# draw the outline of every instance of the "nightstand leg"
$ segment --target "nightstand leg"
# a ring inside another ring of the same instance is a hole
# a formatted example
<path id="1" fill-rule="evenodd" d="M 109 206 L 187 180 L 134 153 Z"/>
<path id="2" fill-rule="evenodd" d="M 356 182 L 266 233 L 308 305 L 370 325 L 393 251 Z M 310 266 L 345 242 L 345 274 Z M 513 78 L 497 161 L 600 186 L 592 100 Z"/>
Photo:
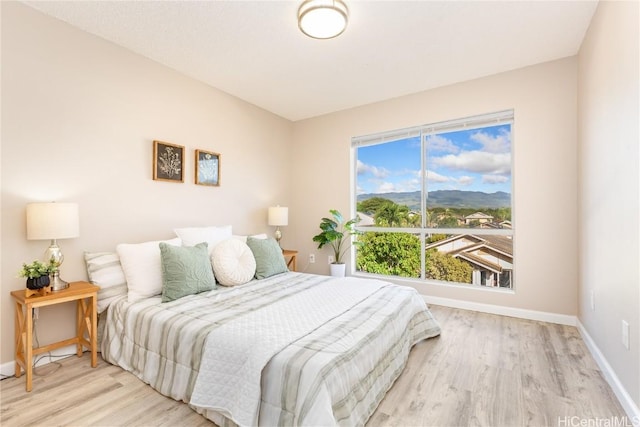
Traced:
<path id="1" fill-rule="evenodd" d="M 32 309 L 31 304 L 26 304 L 26 314 L 25 337 L 25 356 L 26 386 L 26 391 L 29 392 L 32 390 L 33 364 L 32 366 L 33 358 L 33 347 L 32 338 L 33 326 Z"/>
<path id="2" fill-rule="evenodd" d="M 84 300 L 80 299 L 76 301 L 76 334 L 77 340 L 76 349 L 76 353 L 78 357 L 82 356 L 83 350 L 82 340 L 84 335 L 84 327 L 86 320 L 84 309 Z"/>
<path id="3" fill-rule="evenodd" d="M 96 368 L 97 364 L 97 295 L 94 295 L 91 299 L 91 331 L 90 335 L 91 351 L 91 366 Z"/>
<path id="4" fill-rule="evenodd" d="M 24 360 L 25 350 L 24 320 L 23 310 L 23 306 L 17 301 L 15 304 L 15 371 L 15 377 L 19 378 L 22 373 L 22 369 L 19 360 Z"/>

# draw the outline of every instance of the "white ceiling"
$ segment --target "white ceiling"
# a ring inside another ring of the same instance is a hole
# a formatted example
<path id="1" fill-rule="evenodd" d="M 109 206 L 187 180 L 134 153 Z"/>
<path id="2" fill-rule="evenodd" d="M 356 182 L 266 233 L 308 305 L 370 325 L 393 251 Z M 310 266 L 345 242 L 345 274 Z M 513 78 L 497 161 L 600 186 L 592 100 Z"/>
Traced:
<path id="1" fill-rule="evenodd" d="M 303 35 L 297 27 L 296 14 L 300 1 L 25 1 L 32 7 L 106 39 L 288 119 L 294 121 L 556 59 L 576 55 L 596 7 L 598 1 L 382 1 L 346 0 L 350 13 L 349 27 L 340 37 L 328 40 L 316 40 Z"/>

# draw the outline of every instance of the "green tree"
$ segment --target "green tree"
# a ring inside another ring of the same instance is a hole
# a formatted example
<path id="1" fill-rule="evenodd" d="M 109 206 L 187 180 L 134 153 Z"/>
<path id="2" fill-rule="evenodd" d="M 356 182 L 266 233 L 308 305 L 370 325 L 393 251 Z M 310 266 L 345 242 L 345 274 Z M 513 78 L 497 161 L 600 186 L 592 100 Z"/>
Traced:
<path id="1" fill-rule="evenodd" d="M 448 238 L 448 235 L 439 233 L 435 234 L 432 234 L 427 236 L 426 240 L 426 244 L 430 244 Z"/>
<path id="2" fill-rule="evenodd" d="M 438 226 L 442 228 L 455 228 L 459 227 L 458 223 L 458 219 L 454 216 L 450 215 L 446 216 L 444 216 L 438 219 Z"/>
<path id="3" fill-rule="evenodd" d="M 357 203 L 357 211 L 370 215 L 374 216 L 377 212 L 379 208 L 383 205 L 387 203 L 395 203 L 388 199 L 380 197 L 373 197 Z"/>
<path id="4" fill-rule="evenodd" d="M 410 227 L 415 227 L 413 228 L 421 227 L 421 215 L 417 213 L 412 213 L 410 212 L 407 217 L 407 225 Z"/>
<path id="5" fill-rule="evenodd" d="M 362 243 L 357 252 L 357 267 L 359 271 L 387 275 L 420 278 L 420 239 L 414 235 L 403 233 L 382 233 L 370 232 L 358 237 Z"/>
<path id="6" fill-rule="evenodd" d="M 409 210 L 407 206 L 397 204 L 390 201 L 381 205 L 374 216 L 376 225 L 392 227 L 400 227 L 407 224 Z"/>
<path id="7" fill-rule="evenodd" d="M 427 250 L 426 257 L 426 274 L 427 278 L 438 280 L 466 283 L 472 283 L 472 276 L 473 268 L 468 263 L 441 252 L 436 249 Z"/>

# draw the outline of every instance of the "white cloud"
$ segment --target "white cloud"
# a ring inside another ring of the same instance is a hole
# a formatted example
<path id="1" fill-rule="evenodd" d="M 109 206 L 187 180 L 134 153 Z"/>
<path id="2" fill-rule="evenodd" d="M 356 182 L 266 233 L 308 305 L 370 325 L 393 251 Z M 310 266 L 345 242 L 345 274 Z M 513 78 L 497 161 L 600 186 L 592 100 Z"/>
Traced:
<path id="1" fill-rule="evenodd" d="M 427 146 L 427 150 L 430 152 L 436 151 L 434 152 L 453 153 L 458 153 L 460 150 L 452 141 L 439 135 L 429 135 L 426 139 Z"/>
<path id="2" fill-rule="evenodd" d="M 427 181 L 430 182 L 442 183 L 451 181 L 450 180 L 450 178 L 442 175 L 430 170 L 427 170 Z"/>
<path id="3" fill-rule="evenodd" d="M 501 129 L 499 134 L 495 136 L 489 134 L 481 130 L 471 135 L 470 139 L 479 143 L 483 146 L 483 151 L 493 153 L 509 153 L 511 145 L 511 132 L 505 129 Z"/>
<path id="4" fill-rule="evenodd" d="M 475 180 L 473 177 L 467 176 L 463 176 L 456 179 L 456 182 L 461 185 L 466 186 L 473 184 Z"/>
<path id="5" fill-rule="evenodd" d="M 448 155 L 440 157 L 435 157 L 431 159 L 435 165 L 452 169 L 484 174 L 510 174 L 511 168 L 511 161 L 510 154 L 499 154 L 481 151 L 468 151 L 463 152 L 458 155 Z"/>
<path id="6" fill-rule="evenodd" d="M 419 191 L 421 188 L 421 180 L 418 178 L 413 178 L 409 179 L 396 182 L 386 181 L 379 181 L 374 183 L 374 188 L 371 193 L 378 193 L 401 192 L 408 192 Z"/>
<path id="7" fill-rule="evenodd" d="M 388 182 L 384 182 L 377 187 L 376 193 L 380 193 L 397 192 L 396 187 L 394 183 Z"/>
<path id="8" fill-rule="evenodd" d="M 483 183 L 492 184 L 498 184 L 508 182 L 509 178 L 507 176 L 499 175 L 483 175 L 482 177 L 482 181 Z"/>
<path id="9" fill-rule="evenodd" d="M 399 183 L 397 187 L 400 189 L 398 191 L 404 192 L 408 192 L 417 191 L 421 190 L 421 180 L 418 178 L 414 179 L 407 180 Z"/>
<path id="10" fill-rule="evenodd" d="M 378 167 L 366 164 L 358 160 L 357 163 L 357 175 L 363 175 L 368 173 L 372 174 L 376 178 L 382 179 L 386 178 L 389 174 L 388 170 L 384 168 L 378 168 Z"/>

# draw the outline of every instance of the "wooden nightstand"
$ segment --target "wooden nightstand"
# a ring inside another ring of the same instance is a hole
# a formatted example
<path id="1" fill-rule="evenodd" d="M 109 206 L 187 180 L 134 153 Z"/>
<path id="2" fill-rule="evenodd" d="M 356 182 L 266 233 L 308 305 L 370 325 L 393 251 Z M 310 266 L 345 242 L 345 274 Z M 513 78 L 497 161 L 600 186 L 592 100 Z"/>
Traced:
<path id="1" fill-rule="evenodd" d="M 287 267 L 292 271 L 296 271 L 297 256 L 298 252 L 299 251 L 293 250 L 288 250 L 284 249 L 282 250 L 284 258 L 290 258 L 287 262 Z"/>
<path id="2" fill-rule="evenodd" d="M 84 346 L 91 351 L 91 367 L 97 367 L 97 294 L 99 287 L 87 282 L 74 282 L 69 284 L 68 288 L 42 296 L 33 296 L 26 299 L 25 290 L 12 291 L 11 295 L 15 301 L 15 376 L 20 377 L 23 370 L 26 374 L 26 391 L 32 391 L 33 363 L 33 356 L 76 343 L 76 353 L 78 357 L 82 356 Z M 46 306 L 63 303 L 76 300 L 76 336 L 72 338 L 37 348 L 33 348 L 33 309 Z"/>

